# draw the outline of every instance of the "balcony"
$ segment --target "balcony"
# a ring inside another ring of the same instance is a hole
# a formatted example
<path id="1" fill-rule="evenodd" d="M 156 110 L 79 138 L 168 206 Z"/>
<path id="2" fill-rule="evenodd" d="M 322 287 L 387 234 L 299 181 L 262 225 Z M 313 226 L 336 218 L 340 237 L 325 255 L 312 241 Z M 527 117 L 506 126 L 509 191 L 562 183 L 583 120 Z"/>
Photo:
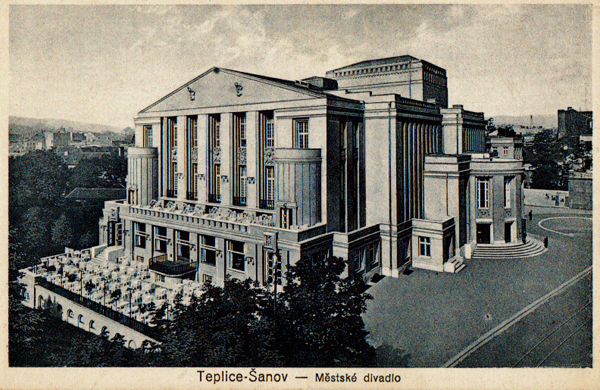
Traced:
<path id="1" fill-rule="evenodd" d="M 186 200 L 198 200 L 198 193 L 196 192 L 187 192 L 186 196 L 187 196 Z"/>
<path id="2" fill-rule="evenodd" d="M 208 201 L 212 203 L 220 203 L 221 201 L 221 195 L 219 194 L 209 194 L 208 197 Z"/>
<path id="3" fill-rule="evenodd" d="M 245 197 L 233 197 L 233 205 L 238 206 L 246 206 L 247 204 L 247 198 Z"/>
<path id="4" fill-rule="evenodd" d="M 263 209 L 270 210 L 274 210 L 275 206 L 275 201 L 273 200 L 265 200 L 261 199 L 260 202 L 260 208 Z"/>
<path id="5" fill-rule="evenodd" d="M 179 276 L 183 276 L 196 271 L 196 267 L 187 259 L 185 259 L 189 261 L 182 261 L 182 258 L 180 258 L 176 261 L 171 261 L 167 260 L 167 256 L 164 254 L 151 258 L 149 262 L 149 269 L 152 271 L 167 275 L 176 277 Z"/>

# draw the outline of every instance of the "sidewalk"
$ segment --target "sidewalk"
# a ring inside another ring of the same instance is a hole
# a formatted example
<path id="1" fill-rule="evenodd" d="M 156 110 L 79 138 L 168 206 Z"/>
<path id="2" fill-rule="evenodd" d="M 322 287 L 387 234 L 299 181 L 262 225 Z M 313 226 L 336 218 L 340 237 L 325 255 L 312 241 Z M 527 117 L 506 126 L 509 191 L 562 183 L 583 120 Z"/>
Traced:
<path id="1" fill-rule="evenodd" d="M 532 302 L 555 288 L 590 265 L 592 260 L 591 247 L 591 233 L 570 237 L 550 234 L 537 226 L 538 220 L 558 214 L 539 207 L 534 213 L 533 221 L 528 221 L 528 232 L 541 236 L 549 235 L 550 239 L 549 250 L 540 256 L 531 258 L 477 261 L 467 260 L 465 269 L 457 274 L 440 274 L 419 269 L 409 275 L 403 275 L 397 279 L 389 277 L 384 278 L 367 291 L 375 298 L 368 302 L 368 311 L 363 317 L 372 342 L 376 346 L 385 344 L 407 352 L 408 367 L 439 367 L 476 339 Z M 580 214 L 563 209 L 565 215 Z"/>

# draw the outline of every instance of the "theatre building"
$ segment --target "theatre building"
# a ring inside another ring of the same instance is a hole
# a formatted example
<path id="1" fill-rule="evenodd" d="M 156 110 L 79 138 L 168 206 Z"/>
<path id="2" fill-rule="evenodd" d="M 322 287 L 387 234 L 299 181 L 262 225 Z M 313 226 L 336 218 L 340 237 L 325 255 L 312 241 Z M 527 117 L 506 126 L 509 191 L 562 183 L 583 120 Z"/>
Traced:
<path id="1" fill-rule="evenodd" d="M 478 245 L 524 243 L 521 198 L 522 159 L 486 153 L 484 114 L 464 110 L 462 106 L 449 107 L 445 70 L 410 56 L 366 61 L 328 72 L 328 78 L 313 77 L 299 81 L 290 81 L 214 67 L 141 111 L 136 118 L 136 146 L 128 151 L 127 200 L 107 202 L 101 225 L 101 243 L 149 266 L 157 283 L 177 283 L 181 278 L 221 283 L 227 273 L 236 278 L 251 278 L 266 284 L 271 281 L 279 259 L 282 271 L 303 257 L 317 261 L 332 254 L 349 260 L 348 273 L 368 276 L 376 272 L 395 277 L 407 266 L 454 273 Z"/>

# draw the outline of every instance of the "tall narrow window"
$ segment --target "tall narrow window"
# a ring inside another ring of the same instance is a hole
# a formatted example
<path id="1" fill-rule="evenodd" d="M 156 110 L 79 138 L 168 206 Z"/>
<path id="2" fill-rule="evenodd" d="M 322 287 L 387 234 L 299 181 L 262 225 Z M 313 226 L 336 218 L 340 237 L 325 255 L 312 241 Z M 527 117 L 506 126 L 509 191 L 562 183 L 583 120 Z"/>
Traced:
<path id="1" fill-rule="evenodd" d="M 265 209 L 274 209 L 275 193 L 275 175 L 273 166 L 267 166 L 266 169 L 266 200 Z"/>
<path id="2" fill-rule="evenodd" d="M 258 174 L 260 198 L 259 208 L 270 210 L 274 209 L 274 169 L 272 156 L 274 152 L 275 142 L 274 111 L 259 112 L 258 121 L 258 145 L 259 149 L 258 168 Z"/>
<path id="3" fill-rule="evenodd" d="M 480 209 L 485 209 L 489 208 L 489 178 L 477 178 L 477 207 Z"/>
<path id="4" fill-rule="evenodd" d="M 197 200 L 197 166 L 198 152 L 197 147 L 198 143 L 197 136 L 197 116 L 191 116 L 187 118 L 187 128 L 186 132 L 187 150 L 186 168 L 187 174 L 187 194 L 186 198 L 190 200 Z"/>
<path id="5" fill-rule="evenodd" d="M 300 149 L 309 148 L 308 119 L 296 119 L 293 121 L 294 133 L 294 138 L 293 147 Z"/>
<path id="6" fill-rule="evenodd" d="M 156 226 L 154 230 L 154 251 L 162 254 L 166 253 L 167 249 L 168 240 L 167 233 L 167 228 L 163 227 Z"/>
<path id="7" fill-rule="evenodd" d="M 177 118 L 166 118 L 166 130 L 167 138 L 166 136 L 167 166 L 167 197 L 177 197 Z"/>
<path id="8" fill-rule="evenodd" d="M 208 119 L 208 169 L 209 192 L 208 197 L 209 202 L 217 203 L 221 201 L 221 192 L 220 188 L 221 180 L 221 161 L 220 138 L 220 115 L 210 115 Z"/>
<path id="9" fill-rule="evenodd" d="M 239 206 L 246 206 L 247 196 L 246 158 L 246 117 L 245 113 L 233 114 L 233 130 L 235 150 L 234 151 L 234 193 L 233 204 Z"/>
<path id="10" fill-rule="evenodd" d="M 144 125 L 143 128 L 143 147 L 147 148 L 152 147 L 153 147 L 153 140 L 152 125 Z"/>
<path id="11" fill-rule="evenodd" d="M 510 177 L 505 177 L 504 180 L 504 207 L 506 208 L 510 208 L 511 206 L 511 186 L 512 178 Z"/>

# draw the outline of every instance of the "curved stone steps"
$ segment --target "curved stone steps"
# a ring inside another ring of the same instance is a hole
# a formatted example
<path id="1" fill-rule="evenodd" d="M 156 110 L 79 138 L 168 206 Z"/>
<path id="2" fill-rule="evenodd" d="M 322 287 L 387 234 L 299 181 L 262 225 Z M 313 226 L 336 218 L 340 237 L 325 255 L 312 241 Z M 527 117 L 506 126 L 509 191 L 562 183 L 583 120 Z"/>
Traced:
<path id="1" fill-rule="evenodd" d="M 537 256 L 543 253 L 548 249 L 544 247 L 543 243 L 528 236 L 525 243 L 507 244 L 478 244 L 472 255 L 472 260 L 499 259 L 511 259 L 532 257 Z"/>

